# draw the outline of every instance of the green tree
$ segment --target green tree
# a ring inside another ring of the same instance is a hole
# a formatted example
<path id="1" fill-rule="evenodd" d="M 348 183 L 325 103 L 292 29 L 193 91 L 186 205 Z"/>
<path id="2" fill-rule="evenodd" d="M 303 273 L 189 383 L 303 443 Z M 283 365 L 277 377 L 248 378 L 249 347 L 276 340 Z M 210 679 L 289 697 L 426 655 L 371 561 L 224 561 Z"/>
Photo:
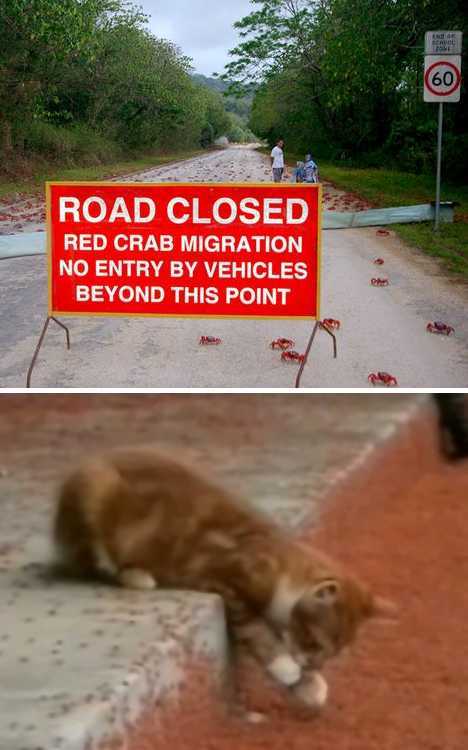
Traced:
<path id="1" fill-rule="evenodd" d="M 40 153 L 48 158 L 70 159 L 86 157 L 86 144 L 104 154 L 112 154 L 117 143 L 122 151 L 160 150 L 207 145 L 230 128 L 231 122 L 220 94 L 198 84 L 192 77 L 191 61 L 171 42 L 156 38 L 147 30 L 145 14 L 125 0 L 0 0 L 0 95 L 3 99 L 0 114 L 0 150 L 4 157 L 3 166 L 24 143 L 28 151 Z"/>
<path id="2" fill-rule="evenodd" d="M 433 0 L 253 0 L 256 10 L 235 24 L 241 35 L 241 43 L 231 52 L 233 59 L 226 69 L 224 78 L 234 80 L 233 91 L 242 92 L 253 81 L 259 85 L 253 106 L 251 124 L 258 134 L 271 138 L 280 133 L 295 145 L 309 143 L 310 133 L 326 152 L 353 158 L 387 161 L 389 153 L 420 169 L 432 163 L 434 147 L 434 108 L 422 103 L 422 71 L 424 34 L 427 29 L 447 28 L 447 18 L 453 28 L 466 29 L 468 6 L 460 0 L 449 0 L 442 4 Z M 447 139 L 453 154 L 466 142 L 467 122 L 467 102 L 465 97 L 462 104 L 447 113 Z"/>
<path id="3" fill-rule="evenodd" d="M 0 0 L 0 95 L 2 106 L 0 110 L 2 148 L 6 153 L 12 150 L 15 125 L 31 117 L 39 98 L 48 88 L 51 92 L 59 80 L 65 66 L 71 66 L 92 38 L 97 18 L 103 13 L 112 11 L 116 4 L 110 0 L 16 0 Z"/>

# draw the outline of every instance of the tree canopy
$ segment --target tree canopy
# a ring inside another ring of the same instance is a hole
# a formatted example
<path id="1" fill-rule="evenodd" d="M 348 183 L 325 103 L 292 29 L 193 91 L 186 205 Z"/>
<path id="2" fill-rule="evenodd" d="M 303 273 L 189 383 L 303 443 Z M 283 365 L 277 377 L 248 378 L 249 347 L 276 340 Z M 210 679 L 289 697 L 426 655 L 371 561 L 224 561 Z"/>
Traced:
<path id="1" fill-rule="evenodd" d="M 251 0 L 256 9 L 236 23 L 242 41 L 231 53 L 232 59 L 226 69 L 224 78 L 234 80 L 232 90 L 240 92 L 254 83 L 258 86 L 253 105 L 251 126 L 260 136 L 273 140 L 281 135 L 294 150 L 312 150 L 318 155 L 376 164 L 387 163 L 390 156 L 400 167 L 419 171 L 432 167 L 435 147 L 436 107 L 423 103 L 422 84 L 424 37 L 426 30 L 451 28 L 463 30 L 467 27 L 468 6 L 464 0 L 447 0 L 443 3 L 433 0 Z M 468 105 L 464 88 L 460 105 L 446 105 L 446 141 L 445 158 L 453 176 L 464 177 L 467 162 L 460 159 L 461 150 L 468 153 Z M 463 60 L 466 71 L 467 53 Z"/>
<path id="2" fill-rule="evenodd" d="M 191 61 L 171 42 L 154 36 L 147 30 L 147 19 L 140 9 L 123 0 L 0 0 L 0 151 L 5 162 L 9 154 L 35 152 L 51 158 L 74 158 L 94 153 L 97 159 L 119 150 L 123 152 L 205 146 L 239 125 L 226 110 L 223 97 L 192 78 Z"/>

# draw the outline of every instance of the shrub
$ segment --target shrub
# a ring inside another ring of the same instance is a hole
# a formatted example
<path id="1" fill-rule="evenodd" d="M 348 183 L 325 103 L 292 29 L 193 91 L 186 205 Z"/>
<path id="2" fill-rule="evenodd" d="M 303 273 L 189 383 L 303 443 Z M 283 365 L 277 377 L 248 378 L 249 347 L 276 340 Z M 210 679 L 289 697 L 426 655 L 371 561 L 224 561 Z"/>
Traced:
<path id="1" fill-rule="evenodd" d="M 59 126 L 38 120 L 34 120 L 29 123 L 24 135 L 24 147 L 25 153 L 37 154 L 49 160 L 63 163 L 89 165 L 110 162 L 119 155 L 119 148 L 117 144 L 93 130 L 89 126 L 82 124 L 76 124 L 70 127 Z"/>

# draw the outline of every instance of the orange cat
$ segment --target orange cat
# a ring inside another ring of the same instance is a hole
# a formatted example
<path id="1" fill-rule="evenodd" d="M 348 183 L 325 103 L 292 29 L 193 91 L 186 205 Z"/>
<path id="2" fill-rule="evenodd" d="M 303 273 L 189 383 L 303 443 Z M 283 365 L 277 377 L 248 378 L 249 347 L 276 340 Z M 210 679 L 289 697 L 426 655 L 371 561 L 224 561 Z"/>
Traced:
<path id="1" fill-rule="evenodd" d="M 324 705 L 327 695 L 327 684 L 319 672 L 324 662 L 352 641 L 361 622 L 386 608 L 353 578 L 342 575 L 327 559 L 290 539 L 269 520 L 226 492 L 187 468 L 148 449 L 133 449 L 90 460 L 69 477 L 62 486 L 55 523 L 54 536 L 63 562 L 78 576 L 109 573 L 124 586 L 139 589 L 153 589 L 158 586 L 218 593 L 224 600 L 229 629 L 235 642 L 248 647 L 276 681 L 288 687 L 306 704 L 315 707 Z"/>

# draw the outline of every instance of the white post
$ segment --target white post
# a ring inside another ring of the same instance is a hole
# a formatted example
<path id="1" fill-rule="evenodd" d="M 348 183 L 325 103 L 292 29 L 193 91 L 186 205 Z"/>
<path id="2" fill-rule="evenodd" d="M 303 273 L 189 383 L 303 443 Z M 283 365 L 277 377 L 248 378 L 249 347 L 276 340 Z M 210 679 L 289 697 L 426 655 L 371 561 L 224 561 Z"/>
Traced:
<path id="1" fill-rule="evenodd" d="M 440 217 L 440 200 L 441 178 L 442 147 L 443 116 L 443 103 L 439 101 L 438 126 L 437 160 L 436 192 L 435 218 L 434 229 L 435 233 L 439 231 Z"/>

